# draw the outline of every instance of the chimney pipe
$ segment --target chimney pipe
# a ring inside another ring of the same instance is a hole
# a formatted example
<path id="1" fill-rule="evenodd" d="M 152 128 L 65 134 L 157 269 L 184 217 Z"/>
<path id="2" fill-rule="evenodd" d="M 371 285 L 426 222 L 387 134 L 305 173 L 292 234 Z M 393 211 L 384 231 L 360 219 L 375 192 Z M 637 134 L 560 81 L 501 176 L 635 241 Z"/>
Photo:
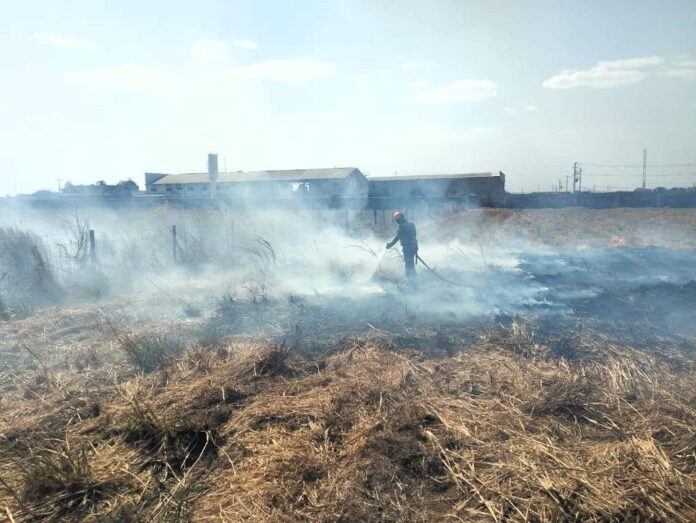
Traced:
<path id="1" fill-rule="evenodd" d="M 218 158 L 217 154 L 208 154 L 208 169 L 209 179 L 214 182 L 218 179 Z"/>
<path id="2" fill-rule="evenodd" d="M 215 199 L 217 189 L 218 169 L 218 158 L 217 154 L 208 154 L 208 173 L 210 182 L 209 187 L 209 193 L 210 199 Z"/>

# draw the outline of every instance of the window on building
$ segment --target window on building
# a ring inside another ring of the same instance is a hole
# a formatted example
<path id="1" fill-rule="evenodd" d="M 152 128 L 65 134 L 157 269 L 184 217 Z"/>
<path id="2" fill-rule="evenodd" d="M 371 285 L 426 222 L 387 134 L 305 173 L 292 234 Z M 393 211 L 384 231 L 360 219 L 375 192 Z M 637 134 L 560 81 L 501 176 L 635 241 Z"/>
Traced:
<path id="1" fill-rule="evenodd" d="M 149 190 L 151 190 L 151 192 L 157 192 L 157 188 L 153 187 Z"/>
<path id="2" fill-rule="evenodd" d="M 171 186 L 167 186 L 169 187 L 166 187 L 166 192 L 172 192 L 173 190 Z"/>

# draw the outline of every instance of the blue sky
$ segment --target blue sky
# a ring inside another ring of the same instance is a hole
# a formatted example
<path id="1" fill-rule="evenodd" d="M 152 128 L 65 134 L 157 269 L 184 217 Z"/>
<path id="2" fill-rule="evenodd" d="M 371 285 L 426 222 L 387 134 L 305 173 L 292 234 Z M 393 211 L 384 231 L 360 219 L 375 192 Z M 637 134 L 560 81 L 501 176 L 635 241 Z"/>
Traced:
<path id="1" fill-rule="evenodd" d="M 510 191 L 545 189 L 571 171 L 574 160 L 585 163 L 586 185 L 632 187 L 639 185 L 643 147 L 648 148 L 648 186 L 693 184 L 696 177 L 696 123 L 696 1 L 381 1 L 377 0 L 277 2 L 253 1 L 0 1 L 0 194 L 58 187 L 58 178 L 80 184 L 102 179 L 112 182 L 130 178 L 142 184 L 143 173 L 205 171 L 207 152 L 217 152 L 228 170 L 346 166 L 357 166 L 369 175 L 443 173 L 504 170 Z"/>

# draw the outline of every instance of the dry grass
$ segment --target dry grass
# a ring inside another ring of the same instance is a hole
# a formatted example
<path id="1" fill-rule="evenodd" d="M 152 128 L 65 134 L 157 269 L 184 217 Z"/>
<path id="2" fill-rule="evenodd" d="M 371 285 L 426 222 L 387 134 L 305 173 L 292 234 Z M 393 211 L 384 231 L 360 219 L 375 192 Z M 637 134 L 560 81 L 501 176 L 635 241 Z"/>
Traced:
<path id="1" fill-rule="evenodd" d="M 437 218 L 423 230 L 423 237 L 457 237 L 461 234 L 464 239 L 479 238 L 486 244 L 503 243 L 522 239 L 556 247 L 589 248 L 624 247 L 655 247 L 689 249 L 696 249 L 696 211 L 692 209 L 626 208 L 603 210 L 576 208 L 561 209 L 529 209 L 521 210 L 499 209 L 483 209 Z"/>
<path id="2" fill-rule="evenodd" d="M 676 358 L 688 362 L 693 356 L 675 349 L 668 362 L 657 354 L 578 335 L 574 359 L 561 358 L 532 335 L 533 326 L 516 324 L 483 334 L 475 345 L 463 345 L 449 357 L 437 357 L 386 348 L 394 344 L 380 333 L 355 338 L 348 348 L 321 356 L 304 356 L 286 347 L 233 339 L 211 350 L 194 346 L 149 374 L 114 374 L 113 382 L 74 380 L 54 369 L 36 370 L 12 390 L 5 387 L 0 432 L 0 502 L 16 521 L 620 521 L 632 520 L 693 521 L 696 516 L 696 433 L 695 375 L 689 364 L 675 365 Z"/>

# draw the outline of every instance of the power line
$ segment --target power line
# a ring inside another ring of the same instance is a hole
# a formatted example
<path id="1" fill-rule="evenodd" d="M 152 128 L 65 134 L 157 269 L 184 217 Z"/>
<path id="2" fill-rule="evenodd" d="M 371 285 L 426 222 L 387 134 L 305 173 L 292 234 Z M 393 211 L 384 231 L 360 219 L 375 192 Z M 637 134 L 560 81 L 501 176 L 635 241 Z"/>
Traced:
<path id="1" fill-rule="evenodd" d="M 696 166 L 696 163 L 684 163 L 680 164 L 647 164 L 648 167 L 679 167 Z"/>
<path id="2" fill-rule="evenodd" d="M 597 167 L 624 168 L 628 168 L 641 169 L 643 166 L 643 164 L 610 164 L 592 163 L 578 162 L 578 165 Z M 646 164 L 646 166 L 651 168 L 658 167 L 683 167 L 696 166 L 696 163 L 683 163 L 679 164 Z"/>
<path id="3" fill-rule="evenodd" d="M 606 164 L 578 162 L 578 165 L 588 166 L 595 167 L 601 167 L 622 168 L 641 168 L 643 164 Z"/>
<path id="4" fill-rule="evenodd" d="M 638 174 L 622 174 L 594 173 L 587 173 L 583 172 L 583 176 L 602 177 L 636 177 L 641 176 Z M 689 173 L 682 173 L 660 174 L 651 174 L 650 177 L 665 177 L 688 176 L 692 176 L 696 175 L 696 172 Z"/>

